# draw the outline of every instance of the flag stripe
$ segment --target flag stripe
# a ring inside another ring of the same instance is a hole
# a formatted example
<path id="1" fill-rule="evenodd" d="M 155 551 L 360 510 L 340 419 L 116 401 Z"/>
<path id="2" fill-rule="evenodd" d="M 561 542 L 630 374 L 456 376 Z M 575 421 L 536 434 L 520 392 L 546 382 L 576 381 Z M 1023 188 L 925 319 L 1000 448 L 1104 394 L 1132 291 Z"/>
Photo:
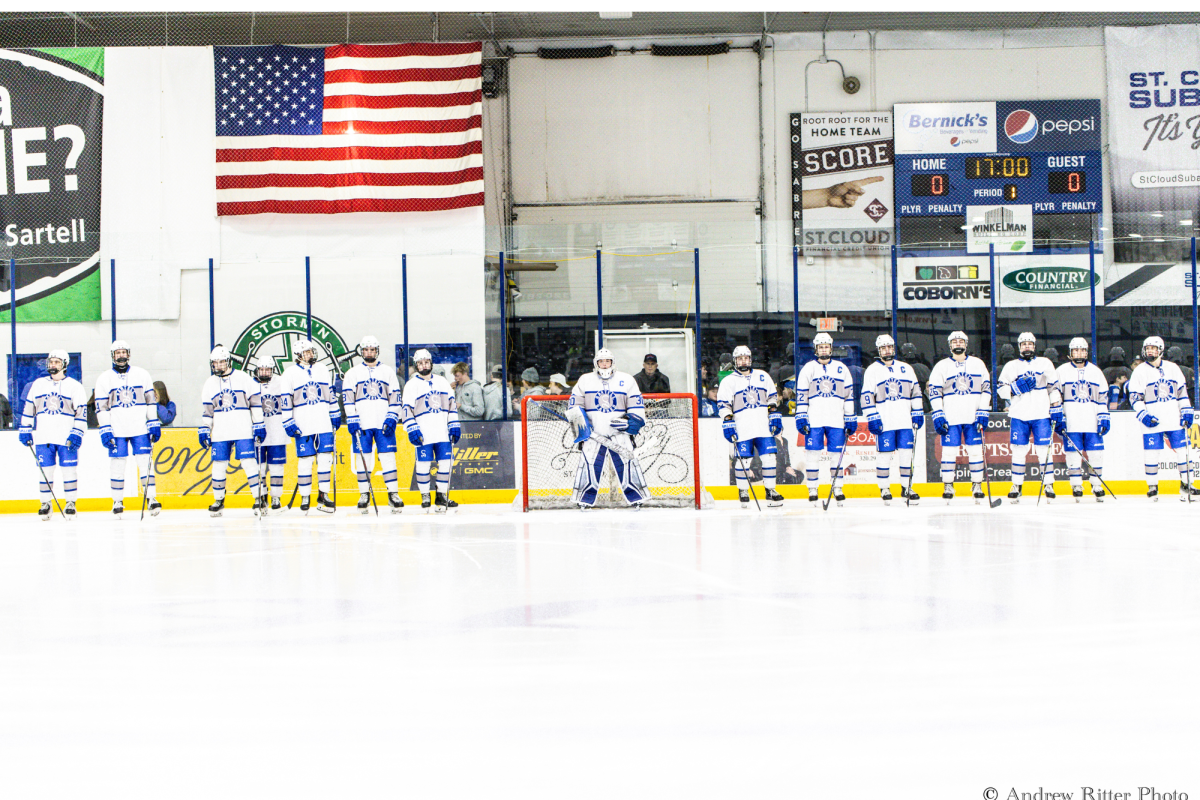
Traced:
<path id="1" fill-rule="evenodd" d="M 345 174 L 278 174 L 217 176 L 217 189 L 255 189 L 273 187 L 319 187 L 323 188 L 369 186 L 449 186 L 483 179 L 482 166 L 451 172 L 379 173 L 358 172 Z"/>
<path id="2" fill-rule="evenodd" d="M 360 133 L 369 135 L 457 133 L 481 128 L 481 119 L 478 115 L 463 119 L 379 121 L 325 122 L 322 131 L 323 135 L 334 135 L 348 133 Z"/>
<path id="3" fill-rule="evenodd" d="M 267 161 L 220 162 L 216 166 L 217 176 L 245 176 L 271 174 L 320 175 L 342 174 L 355 172 L 372 173 L 441 172 L 456 172 L 471 168 L 481 168 L 483 164 L 482 155 L 476 154 L 458 158 L 440 158 L 393 160 L 348 159 L 297 161 L 293 160 Z"/>
<path id="4" fill-rule="evenodd" d="M 474 140 L 463 144 L 442 146 L 378 147 L 328 147 L 322 148 L 268 147 L 257 149 L 230 149 L 217 151 L 217 163 L 295 161 L 293 162 L 324 161 L 340 162 L 352 159 L 387 160 L 402 161 L 412 159 L 451 159 L 482 153 L 482 141 Z M 318 137 L 279 137 L 295 139 L 312 139 Z"/>
<path id="5" fill-rule="evenodd" d="M 450 210 L 483 205 L 484 197 L 482 191 L 474 194 L 440 198 L 383 199 L 358 199 L 331 201 L 321 200 L 292 201 L 288 200 L 268 200 L 245 202 L 221 202 L 217 203 L 218 215 L 225 216 L 271 213 L 325 214 L 363 212 L 426 212 Z"/>
<path id="6" fill-rule="evenodd" d="M 358 134 L 346 135 L 340 137 L 279 135 L 255 137 L 216 137 L 218 149 L 252 149 L 278 147 L 345 149 L 360 149 L 364 147 L 385 147 L 442 146 L 460 145 L 483 138 L 480 128 L 463 132 L 440 134 L 379 135 Z"/>
<path id="7" fill-rule="evenodd" d="M 446 43 L 411 43 L 387 45 L 372 45 L 342 44 L 325 47 L 325 56 L 327 60 L 341 57 L 384 58 L 416 56 L 426 56 L 433 57 L 459 55 L 468 55 L 477 56 L 481 55 L 481 42 L 450 42 Z"/>
<path id="8" fill-rule="evenodd" d="M 453 93 L 473 92 L 480 89 L 481 81 L 477 78 L 471 79 L 416 83 L 417 82 L 399 83 L 394 82 L 379 84 L 355 83 L 342 82 L 325 84 L 324 93 L 325 97 L 347 95 L 378 96 L 394 96 L 399 94 L 432 96 Z"/>
<path id="9" fill-rule="evenodd" d="M 469 106 L 483 102 L 481 90 L 466 92 L 448 93 L 441 95 L 411 95 L 403 94 L 384 96 L 376 96 L 353 94 L 326 96 L 323 101 L 325 110 L 357 108 L 376 109 L 411 107 L 427 108 Z"/>
<path id="10" fill-rule="evenodd" d="M 325 122 L 344 122 L 360 120 L 369 121 L 430 120 L 465 119 L 482 114 L 482 103 L 476 103 L 471 105 L 448 108 L 438 108 L 404 107 L 375 109 L 363 108 L 325 109 L 323 116 Z"/>
<path id="11" fill-rule="evenodd" d="M 299 201 L 309 199 L 336 201 L 340 200 L 363 199 L 440 198 L 483 192 L 483 181 L 479 180 L 449 186 L 436 184 L 397 186 L 360 185 L 350 186 L 318 187 L 301 186 L 217 189 L 217 202 L 248 202 L 274 199 Z"/>
<path id="12" fill-rule="evenodd" d="M 365 83 L 374 84 L 383 83 L 438 82 L 455 81 L 479 78 L 482 72 L 479 64 L 462 67 L 431 69 L 343 69 L 329 70 L 327 64 L 325 84 L 346 83 Z"/>

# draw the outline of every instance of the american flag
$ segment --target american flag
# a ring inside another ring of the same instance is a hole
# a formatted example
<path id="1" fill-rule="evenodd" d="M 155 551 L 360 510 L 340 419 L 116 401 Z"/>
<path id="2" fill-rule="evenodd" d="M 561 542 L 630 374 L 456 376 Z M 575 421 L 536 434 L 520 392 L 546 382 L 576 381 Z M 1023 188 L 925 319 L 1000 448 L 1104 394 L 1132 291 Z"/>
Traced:
<path id="1" fill-rule="evenodd" d="M 214 47 L 217 215 L 272 213 L 320 213 L 433 211 L 483 205 L 482 143 L 481 42 L 378 45 L 340 45 L 322 48 L 288 46 Z"/>

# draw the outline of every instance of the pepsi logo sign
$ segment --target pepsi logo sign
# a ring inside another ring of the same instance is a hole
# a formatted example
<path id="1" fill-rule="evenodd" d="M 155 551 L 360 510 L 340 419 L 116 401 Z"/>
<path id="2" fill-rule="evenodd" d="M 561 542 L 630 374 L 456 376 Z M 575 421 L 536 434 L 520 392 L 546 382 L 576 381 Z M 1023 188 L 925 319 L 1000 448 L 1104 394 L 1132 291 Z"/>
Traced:
<path id="1" fill-rule="evenodd" d="M 1004 124 L 1004 132 L 1008 139 L 1019 144 L 1025 144 L 1033 140 L 1038 135 L 1038 121 L 1036 116 L 1028 110 L 1019 109 L 1010 113 L 1007 117 Z"/>

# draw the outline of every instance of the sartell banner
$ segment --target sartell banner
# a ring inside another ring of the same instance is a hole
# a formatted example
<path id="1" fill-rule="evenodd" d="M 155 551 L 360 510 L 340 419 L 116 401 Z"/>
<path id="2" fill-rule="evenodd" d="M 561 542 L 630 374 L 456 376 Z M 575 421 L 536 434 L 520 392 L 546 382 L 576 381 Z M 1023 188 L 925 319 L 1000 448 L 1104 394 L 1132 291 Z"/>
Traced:
<path id="1" fill-rule="evenodd" d="M 102 48 L 54 48 L 41 50 L 0 50 L 0 222 L 0 247 L 5 259 L 16 259 L 16 298 L 19 321 L 83 321 L 100 319 L 100 282 L 99 273 L 104 53 Z M 6 290 L 0 298 L 0 308 L 8 318 L 10 296 Z"/>
<path id="2" fill-rule="evenodd" d="M 791 114 L 791 132 L 794 240 L 806 253 L 840 251 L 881 252 L 891 248 L 893 233 L 893 166 L 892 115 L 889 111 Z"/>
<path id="3" fill-rule="evenodd" d="M 1194 218 L 1200 196 L 1200 79 L 1200 25 L 1169 25 L 1138 27 L 1109 27 L 1105 29 L 1108 95 L 1108 124 L 1116 236 L 1136 235 L 1144 238 L 1191 235 L 1191 226 L 1179 227 L 1180 220 Z M 1118 247 L 1118 261 L 1137 260 L 1123 257 Z M 1147 258 L 1160 258 L 1163 254 L 1150 254 Z"/>

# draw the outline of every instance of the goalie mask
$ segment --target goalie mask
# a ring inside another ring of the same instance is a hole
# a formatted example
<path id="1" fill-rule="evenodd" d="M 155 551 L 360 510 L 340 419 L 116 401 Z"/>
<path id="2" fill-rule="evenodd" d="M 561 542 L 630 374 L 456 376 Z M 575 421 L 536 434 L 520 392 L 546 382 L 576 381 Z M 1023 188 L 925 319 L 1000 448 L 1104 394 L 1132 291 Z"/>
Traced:
<path id="1" fill-rule="evenodd" d="M 607 348 L 602 348 L 597 350 L 593 360 L 595 371 L 601 378 L 606 379 L 611 378 L 615 371 L 613 355 Z M 602 366 L 602 362 L 608 362 Z"/>
<path id="2" fill-rule="evenodd" d="M 65 350 L 57 349 L 49 352 L 46 361 L 46 369 L 49 376 L 53 377 L 64 371 L 69 363 L 69 356 Z M 56 364 L 51 363 L 56 360 L 61 363 Z"/>
<path id="3" fill-rule="evenodd" d="M 308 366 L 313 364 L 317 361 L 318 355 L 317 347 L 314 342 L 304 338 L 300 338 L 296 343 L 295 348 L 295 353 L 296 363 L 304 366 Z M 311 352 L 311 357 L 307 356 Z"/>
<path id="4" fill-rule="evenodd" d="M 114 370 L 119 373 L 124 373 L 128 368 L 131 355 L 130 349 L 128 343 L 123 340 L 115 340 L 110 347 L 110 354 Z"/>
<path id="5" fill-rule="evenodd" d="M 364 362 L 369 365 L 374 365 L 377 361 L 380 350 L 380 345 L 378 340 L 373 336 L 368 335 L 363 337 L 358 347 L 358 351 Z"/>
<path id="6" fill-rule="evenodd" d="M 1143 359 L 1148 362 L 1157 362 L 1162 355 L 1164 347 L 1163 339 L 1157 336 L 1150 336 L 1144 340 L 1142 351 Z"/>
<path id="7" fill-rule="evenodd" d="M 1087 362 L 1088 358 L 1089 346 L 1087 340 L 1081 337 L 1075 337 L 1070 342 L 1068 348 L 1069 359 L 1077 366 L 1081 367 Z"/>
<path id="8" fill-rule="evenodd" d="M 831 359 L 833 342 L 832 337 L 826 333 L 818 333 L 813 340 L 814 350 L 817 360 L 822 363 L 826 363 Z"/>
<path id="9" fill-rule="evenodd" d="M 965 355 L 968 342 L 968 336 L 962 331 L 954 331 L 948 335 L 948 343 L 952 354 L 956 356 Z"/>
<path id="10" fill-rule="evenodd" d="M 418 374 L 423 378 L 428 378 L 432 372 L 432 357 L 429 351 L 425 349 L 419 349 L 413 355 L 413 362 Z"/>
<path id="11" fill-rule="evenodd" d="M 752 370 L 752 355 L 748 346 L 736 346 L 732 355 L 735 370 L 740 373 L 747 374 Z"/>
<path id="12" fill-rule="evenodd" d="M 894 339 L 889 334 L 882 334 L 876 338 L 875 345 L 879 359 L 887 363 L 893 360 L 896 352 Z"/>
<path id="13" fill-rule="evenodd" d="M 1034 358 L 1036 347 L 1036 337 L 1030 332 L 1024 332 L 1019 335 L 1018 342 L 1018 353 L 1021 359 L 1028 361 Z"/>
<path id="14" fill-rule="evenodd" d="M 227 377 L 231 372 L 231 356 L 229 351 L 223 345 L 218 345 L 210 352 L 210 370 L 212 374 L 221 377 Z"/>

